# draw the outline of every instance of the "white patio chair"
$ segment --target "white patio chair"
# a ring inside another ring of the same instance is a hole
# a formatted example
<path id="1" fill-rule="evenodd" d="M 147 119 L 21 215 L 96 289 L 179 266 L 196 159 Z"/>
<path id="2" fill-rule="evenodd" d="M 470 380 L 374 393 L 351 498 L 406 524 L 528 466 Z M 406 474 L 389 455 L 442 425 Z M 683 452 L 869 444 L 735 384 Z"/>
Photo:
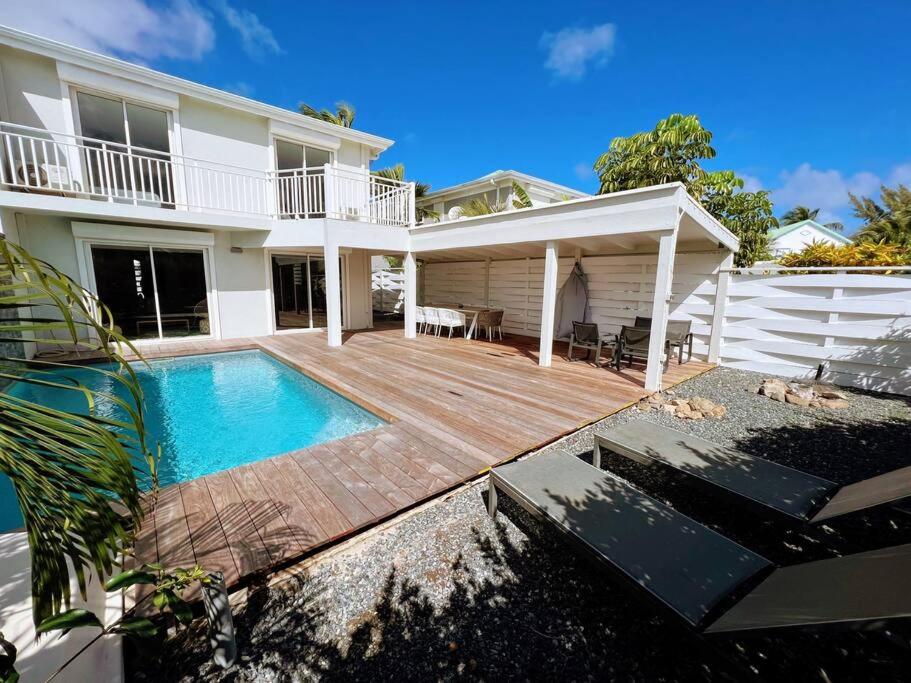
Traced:
<path id="1" fill-rule="evenodd" d="M 427 334 L 428 330 L 432 327 L 434 328 L 434 333 L 437 334 L 439 333 L 440 320 L 439 309 L 424 306 L 425 325 L 424 330 L 424 334 Z"/>
<path id="2" fill-rule="evenodd" d="M 465 329 L 466 323 L 466 317 L 464 313 L 451 309 L 438 309 L 440 321 L 437 336 L 439 336 L 440 330 L 444 327 L 448 328 L 449 332 L 448 336 L 451 340 L 453 330 L 460 327 Z"/>
<path id="3" fill-rule="evenodd" d="M 424 325 L 426 325 L 426 320 L 424 307 L 420 306 L 415 306 L 415 317 L 416 331 L 420 333 L 422 330 Z"/>

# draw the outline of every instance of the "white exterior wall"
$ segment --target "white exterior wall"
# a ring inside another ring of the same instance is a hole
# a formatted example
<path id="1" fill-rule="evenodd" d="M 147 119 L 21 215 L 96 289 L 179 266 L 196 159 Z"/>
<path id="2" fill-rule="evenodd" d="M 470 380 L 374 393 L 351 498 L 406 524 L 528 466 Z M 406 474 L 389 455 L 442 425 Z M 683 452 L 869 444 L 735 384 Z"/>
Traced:
<path id="1" fill-rule="evenodd" d="M 66 132 L 61 86 L 54 60 L 0 45 L 0 69 L 2 77 L 3 92 L 0 98 L 0 116 L 11 123 L 47 129 L 60 132 Z"/>
<path id="2" fill-rule="evenodd" d="M 504 332 L 539 337 L 543 287 L 544 259 L 518 259 L 489 262 L 489 302 L 484 301 L 485 261 L 426 264 L 424 301 L 488 306 L 504 309 Z M 605 335 L 617 333 L 622 325 L 632 324 L 636 316 L 650 316 L 657 265 L 657 254 L 585 256 L 580 261 L 588 279 L 592 319 Z M 707 357 L 718 270 L 727 252 L 714 251 L 694 253 L 678 253 L 675 262 L 670 312 L 671 320 L 691 320 L 694 334 L 694 356 L 701 358 Z M 573 258 L 563 256 L 559 261 L 558 288 L 562 286 L 572 269 Z"/>
<path id="3" fill-rule="evenodd" d="M 188 97 L 180 97 L 179 118 L 183 154 L 187 156 L 264 171 L 270 167 L 269 148 L 269 127 L 268 120 L 239 111 L 229 109 Z"/>

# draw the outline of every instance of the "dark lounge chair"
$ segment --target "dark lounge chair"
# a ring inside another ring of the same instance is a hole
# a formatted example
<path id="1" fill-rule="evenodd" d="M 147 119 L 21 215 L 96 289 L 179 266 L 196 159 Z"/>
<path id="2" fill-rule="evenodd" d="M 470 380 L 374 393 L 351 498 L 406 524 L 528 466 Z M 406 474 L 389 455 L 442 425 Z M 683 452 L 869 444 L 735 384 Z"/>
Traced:
<path id="1" fill-rule="evenodd" d="M 574 347 L 579 347 L 587 350 L 586 359 L 590 359 L 593 350 L 595 352 L 594 363 L 596 366 L 600 365 L 600 357 L 602 348 L 605 343 L 609 345 L 614 341 L 602 339 L 597 324 L 591 323 L 573 322 L 573 331 L 570 336 L 567 358 L 568 361 L 573 361 L 573 353 Z"/>
<path id="2" fill-rule="evenodd" d="M 650 327 L 632 327 L 623 325 L 618 335 L 614 355 L 616 369 L 620 371 L 623 358 L 627 358 L 631 366 L 633 358 L 647 359 L 651 332 Z M 667 370 L 670 357 L 670 340 L 665 340 L 663 370 Z"/>
<path id="3" fill-rule="evenodd" d="M 769 561 L 617 479 L 564 452 L 557 451 L 495 468 L 490 472 L 489 513 L 496 515 L 498 493 L 508 496 L 533 515 L 554 525 L 570 542 L 650 596 L 694 628 L 707 633 L 735 632 L 800 626 L 880 624 L 883 620 L 911 617 L 911 544 L 777 569 Z"/>
<path id="4" fill-rule="evenodd" d="M 683 348 L 687 345 L 687 362 L 692 359 L 693 347 L 693 335 L 691 331 L 692 321 L 672 321 L 667 321 L 666 332 L 666 338 L 671 349 L 678 348 L 678 364 L 683 364 Z M 637 316 L 634 323 L 634 327 L 639 328 L 651 328 L 651 317 L 645 317 Z"/>
<path id="5" fill-rule="evenodd" d="M 831 481 L 695 437 L 676 430 L 640 420 L 595 433 L 594 463 L 600 467 L 600 450 L 604 448 L 644 464 L 658 463 L 771 509 L 801 520 L 816 523 L 838 516 L 911 497 L 911 467 L 906 467 L 842 487 Z"/>

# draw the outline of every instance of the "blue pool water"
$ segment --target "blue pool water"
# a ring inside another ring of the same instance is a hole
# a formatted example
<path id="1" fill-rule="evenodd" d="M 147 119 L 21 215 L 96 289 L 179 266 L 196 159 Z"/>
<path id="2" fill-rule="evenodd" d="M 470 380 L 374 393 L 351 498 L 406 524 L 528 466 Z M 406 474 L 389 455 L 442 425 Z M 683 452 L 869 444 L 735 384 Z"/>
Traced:
<path id="1" fill-rule="evenodd" d="M 187 480 L 379 426 L 383 420 L 263 352 L 253 350 L 150 361 L 149 365 L 133 364 L 145 395 L 145 421 L 150 445 L 161 444 L 162 457 L 158 468 L 161 486 Z M 86 412 L 86 401 L 75 392 L 18 383 L 9 390 L 15 395 L 59 409 Z M 10 482 L 0 474 L 0 531 L 21 526 L 21 519 Z M 61 372 L 97 390 L 126 396 L 116 383 L 85 368 Z M 109 401 L 101 400 L 96 408 L 100 414 L 117 417 L 117 408 Z"/>

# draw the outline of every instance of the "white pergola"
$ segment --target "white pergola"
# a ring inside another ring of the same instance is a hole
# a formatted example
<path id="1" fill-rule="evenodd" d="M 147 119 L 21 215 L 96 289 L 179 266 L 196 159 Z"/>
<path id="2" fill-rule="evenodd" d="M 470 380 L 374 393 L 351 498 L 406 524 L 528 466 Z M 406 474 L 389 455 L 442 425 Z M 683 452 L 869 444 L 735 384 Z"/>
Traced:
<path id="1" fill-rule="evenodd" d="M 405 298 L 405 337 L 416 337 L 417 258 L 429 263 L 449 261 L 492 260 L 532 257 L 545 259 L 541 321 L 539 365 L 551 366 L 558 277 L 558 259 L 559 255 L 580 257 L 592 255 L 657 253 L 657 268 L 651 312 L 652 325 L 646 371 L 646 390 L 656 391 L 661 389 L 661 374 L 675 257 L 678 252 L 720 249 L 725 255 L 719 267 L 730 267 L 739 244 L 737 238 L 688 195 L 681 183 L 663 185 L 567 201 L 555 204 L 411 228 L 404 250 Z M 340 325 L 336 337 L 330 332 L 330 344 L 341 342 Z M 715 273 L 705 273 L 709 281 Z M 335 323 L 330 315 L 330 327 Z"/>

